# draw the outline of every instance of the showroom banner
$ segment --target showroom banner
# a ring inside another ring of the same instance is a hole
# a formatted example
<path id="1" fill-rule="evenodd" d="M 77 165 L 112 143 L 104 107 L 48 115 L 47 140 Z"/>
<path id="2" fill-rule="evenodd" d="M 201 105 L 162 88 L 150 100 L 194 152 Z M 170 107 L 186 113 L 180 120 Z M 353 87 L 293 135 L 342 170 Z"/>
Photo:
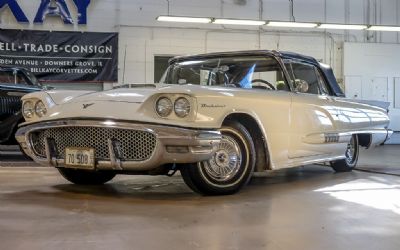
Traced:
<path id="1" fill-rule="evenodd" d="M 19 30 L 0 30 L 0 66 L 18 66 L 26 68 L 32 71 L 40 81 L 55 81 L 72 82 L 77 81 L 81 82 L 85 81 L 102 82 L 118 82 L 118 33 L 79 32 L 75 32 Z"/>

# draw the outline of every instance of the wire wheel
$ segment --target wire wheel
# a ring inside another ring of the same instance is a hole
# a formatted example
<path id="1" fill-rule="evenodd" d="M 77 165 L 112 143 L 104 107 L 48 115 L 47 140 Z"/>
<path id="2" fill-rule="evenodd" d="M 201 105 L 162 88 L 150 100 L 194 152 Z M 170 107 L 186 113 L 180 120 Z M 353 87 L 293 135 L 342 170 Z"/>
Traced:
<path id="1" fill-rule="evenodd" d="M 231 194 L 236 192 L 249 181 L 255 166 L 255 150 L 253 141 L 248 131 L 244 126 L 237 122 L 229 121 L 220 129 L 222 136 L 220 143 L 214 154 L 209 160 L 191 164 L 182 165 L 180 169 L 182 176 L 186 184 L 195 191 L 202 194 L 211 195 L 220 195 Z"/>
<path id="2" fill-rule="evenodd" d="M 359 146 L 357 145 L 356 144 L 356 140 L 353 138 L 355 138 L 354 135 L 351 139 L 351 140 L 347 146 L 347 148 L 345 152 L 346 159 L 345 159 L 348 165 L 353 165 L 356 159 L 357 150 L 356 146 Z"/>
<path id="3" fill-rule="evenodd" d="M 359 146 L 358 139 L 357 135 L 353 135 L 349 143 L 348 144 L 344 153 L 345 158 L 340 160 L 330 162 L 333 169 L 337 172 L 348 172 L 353 170 L 357 164 L 359 153 Z"/>
<path id="4" fill-rule="evenodd" d="M 240 168 L 242 160 L 242 154 L 238 144 L 235 139 L 228 135 L 223 135 L 222 140 L 217 150 L 212 158 L 208 161 L 202 162 L 200 163 L 210 177 L 216 181 L 227 181 L 233 178 Z"/>

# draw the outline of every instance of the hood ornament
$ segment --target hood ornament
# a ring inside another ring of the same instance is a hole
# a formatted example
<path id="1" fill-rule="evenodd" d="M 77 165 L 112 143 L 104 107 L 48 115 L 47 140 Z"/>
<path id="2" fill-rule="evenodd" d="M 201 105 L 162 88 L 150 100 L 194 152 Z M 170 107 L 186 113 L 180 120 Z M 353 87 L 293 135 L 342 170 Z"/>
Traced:
<path id="1" fill-rule="evenodd" d="M 94 105 L 94 103 L 91 103 L 87 104 L 83 104 L 83 109 L 85 109 L 89 107 L 90 106 Z"/>

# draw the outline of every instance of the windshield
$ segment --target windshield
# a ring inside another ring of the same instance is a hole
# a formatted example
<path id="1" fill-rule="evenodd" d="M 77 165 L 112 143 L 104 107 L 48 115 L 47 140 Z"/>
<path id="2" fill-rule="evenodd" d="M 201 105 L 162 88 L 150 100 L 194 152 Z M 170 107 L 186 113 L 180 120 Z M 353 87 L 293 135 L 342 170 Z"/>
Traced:
<path id="1" fill-rule="evenodd" d="M 38 80 L 34 74 L 27 70 L 26 69 L 25 73 L 28 78 L 29 78 L 33 85 L 36 85 L 41 86 L 41 85 Z"/>
<path id="2" fill-rule="evenodd" d="M 288 86 L 285 80 L 283 72 L 278 62 L 273 57 L 249 56 L 241 57 L 230 57 L 184 61 L 178 62 L 169 66 L 160 81 L 161 83 L 170 84 L 192 84 L 206 86 L 220 86 L 237 87 L 249 89 L 256 88 L 275 90 L 289 90 Z"/>

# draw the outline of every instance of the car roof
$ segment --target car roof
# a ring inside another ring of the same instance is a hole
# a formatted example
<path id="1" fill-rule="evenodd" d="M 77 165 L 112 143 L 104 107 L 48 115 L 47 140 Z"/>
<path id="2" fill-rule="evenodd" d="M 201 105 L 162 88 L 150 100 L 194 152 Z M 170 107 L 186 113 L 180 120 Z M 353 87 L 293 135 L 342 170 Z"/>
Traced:
<path id="1" fill-rule="evenodd" d="M 315 65 L 323 71 L 330 86 L 334 95 L 339 96 L 344 96 L 343 92 L 339 86 L 336 79 L 330 66 L 326 65 L 321 66 L 321 65 L 315 58 L 292 52 L 271 50 L 248 50 L 246 51 L 241 51 L 221 52 L 202 54 L 183 56 L 178 56 L 170 59 L 169 62 L 170 65 L 178 62 L 190 60 L 196 60 L 218 58 L 224 57 L 241 56 L 266 56 L 266 55 L 279 57 L 285 59 L 294 59 L 309 63 Z"/>
<path id="2" fill-rule="evenodd" d="M 206 59 L 220 57 L 243 56 L 261 56 L 270 55 L 290 59 L 296 59 L 304 61 L 315 64 L 318 64 L 318 62 L 315 58 L 292 52 L 281 51 L 271 50 L 249 50 L 245 51 L 238 51 L 222 52 L 218 52 L 202 54 L 191 55 L 183 56 L 178 56 L 170 59 L 168 64 L 172 64 L 177 62 L 189 60 Z"/>

